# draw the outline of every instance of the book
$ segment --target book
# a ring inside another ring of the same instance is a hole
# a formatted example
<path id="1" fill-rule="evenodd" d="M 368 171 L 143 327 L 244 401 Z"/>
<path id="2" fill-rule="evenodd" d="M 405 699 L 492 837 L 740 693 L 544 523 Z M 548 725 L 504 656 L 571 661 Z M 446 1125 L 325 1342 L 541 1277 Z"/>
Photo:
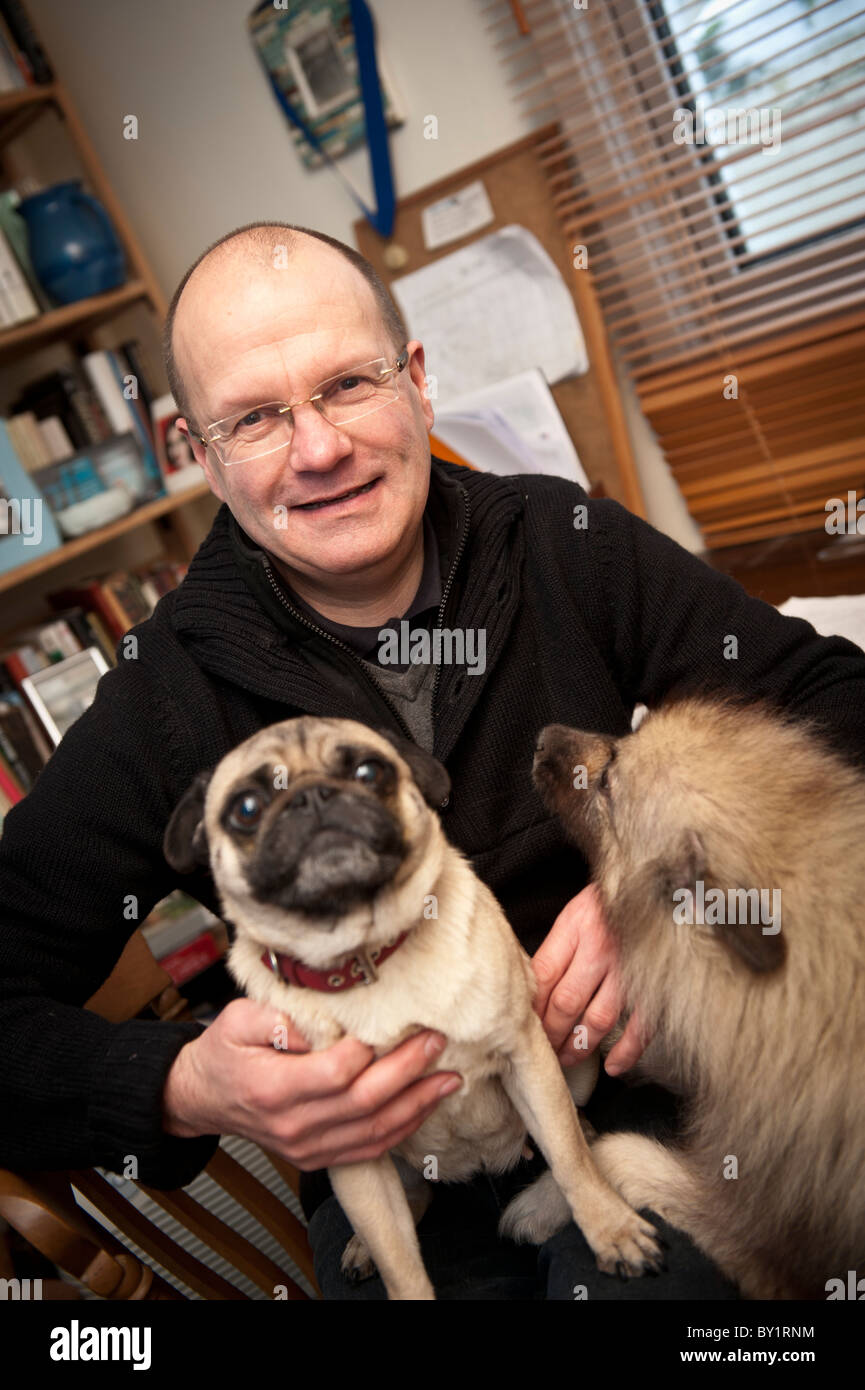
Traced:
<path id="1" fill-rule="evenodd" d="M 32 411 L 39 420 L 53 415 L 60 418 L 75 448 L 82 449 L 92 444 L 100 443 L 109 438 L 112 432 L 95 392 L 79 371 L 67 366 L 48 373 L 24 386 L 11 408 L 13 413 Z"/>
<path id="2" fill-rule="evenodd" d="M 26 88 L 31 78 L 26 58 L 20 51 L 1 15 L 0 16 L 0 93 L 10 92 Z"/>
<path id="3" fill-rule="evenodd" d="M 0 12 L 19 51 L 26 57 L 34 82 L 40 84 L 53 82 L 54 78 L 53 70 L 22 3 L 18 0 L 0 0 Z"/>
<path id="4" fill-rule="evenodd" d="M 58 416 L 50 416 L 36 422 L 49 457 L 48 462 L 60 462 L 72 456 L 75 450 L 63 423 Z"/>
<path id="5" fill-rule="evenodd" d="M 1 751 L 0 752 L 0 793 L 10 806 L 16 804 L 22 799 L 25 794 L 24 790 L 14 774 Z"/>
<path id="6" fill-rule="evenodd" d="M 51 754 L 52 748 L 45 736 L 40 723 L 33 713 L 26 698 L 4 666 L 0 662 L 0 699 L 19 711 L 25 728 L 18 730 L 17 736 L 9 727 L 9 735 L 23 759 L 35 768 L 46 763 Z"/>
<path id="7" fill-rule="evenodd" d="M 21 691 L 0 695 L 0 749 L 26 794 L 31 789 L 50 754 L 42 755 L 41 746 L 33 737 L 19 700 L 23 702 Z M 33 719 L 32 713 L 28 708 L 27 714 Z"/>
<path id="8" fill-rule="evenodd" d="M 29 238 L 26 224 L 17 210 L 22 196 L 16 188 L 10 188 L 0 192 L 0 226 L 5 234 L 32 294 L 43 312 L 47 312 L 54 307 L 54 302 L 48 292 L 44 290 L 35 273 L 29 251 Z"/>
<path id="9" fill-rule="evenodd" d="M 38 317 L 40 308 L 30 289 L 25 276 L 16 258 L 4 229 L 0 225 L 0 284 L 7 298 L 14 316 L 5 326 Z"/>
<path id="10" fill-rule="evenodd" d="M 0 573 L 16 569 L 34 559 L 60 548 L 62 541 L 49 507 L 36 483 L 23 466 L 8 432 L 5 420 L 0 419 L 0 500 L 4 505 L 0 506 Z"/>
<path id="11" fill-rule="evenodd" d="M 135 435 L 143 457 L 149 486 L 144 495 L 149 499 L 163 492 L 161 475 L 154 452 L 151 433 L 146 427 L 133 401 L 125 394 L 127 386 L 122 364 L 113 352 L 103 349 L 85 354 L 82 365 L 100 402 L 113 432 L 119 435 L 132 431 Z"/>
<path id="12" fill-rule="evenodd" d="M 72 606 L 80 606 L 86 610 L 95 612 L 103 623 L 114 643 L 124 636 L 127 630 L 122 613 L 106 592 L 102 579 L 94 576 L 79 581 L 77 585 L 50 593 L 46 597 L 53 608 L 60 609 Z"/>
<path id="13" fill-rule="evenodd" d="M 39 428 L 39 424 L 33 412 L 28 411 L 9 417 L 6 422 L 7 431 L 20 460 L 26 471 L 32 475 L 51 462 L 47 445 Z"/>

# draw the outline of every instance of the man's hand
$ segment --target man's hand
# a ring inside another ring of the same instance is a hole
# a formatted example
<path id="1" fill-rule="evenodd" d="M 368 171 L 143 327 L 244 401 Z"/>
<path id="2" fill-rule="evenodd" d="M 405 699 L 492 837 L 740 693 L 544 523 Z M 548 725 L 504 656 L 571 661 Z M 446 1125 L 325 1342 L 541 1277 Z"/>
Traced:
<path id="1" fill-rule="evenodd" d="M 348 1036 L 327 1049 L 313 1052 L 305 1039 L 278 1010 L 243 998 L 229 1003 L 201 1036 L 186 1044 L 179 1052 L 168 1075 L 163 1094 L 163 1121 L 166 1132 L 181 1137 L 223 1133 L 244 1136 L 306 1171 L 378 1157 L 417 1129 L 444 1095 L 461 1084 L 458 1072 L 436 1072 L 422 1077 L 432 1058 L 442 1052 L 447 1040 L 440 1034 L 425 1030 L 408 1039 L 386 1056 L 374 1061 L 374 1049 Z"/>
<path id="2" fill-rule="evenodd" d="M 573 1065 L 585 1059 L 617 1023 L 625 1003 L 618 975 L 615 944 L 604 917 L 595 885 L 591 883 L 564 907 L 532 960 L 539 987 L 533 1004 L 563 1066 Z M 610 1076 L 629 1069 L 639 1058 L 649 1041 L 641 1035 L 639 1015 L 633 1012 L 619 1041 L 610 1051 L 605 1068 Z M 575 1047 L 574 1025 L 581 1022 L 587 1029 L 586 1047 Z"/>

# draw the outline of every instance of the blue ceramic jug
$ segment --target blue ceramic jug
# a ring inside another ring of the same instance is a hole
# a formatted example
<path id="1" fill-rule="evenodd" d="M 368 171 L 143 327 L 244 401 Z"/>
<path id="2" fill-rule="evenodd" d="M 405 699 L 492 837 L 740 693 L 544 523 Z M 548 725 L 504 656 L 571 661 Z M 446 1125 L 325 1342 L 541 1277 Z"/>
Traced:
<path id="1" fill-rule="evenodd" d="M 106 212 L 98 201 L 82 189 L 80 179 L 58 184 L 21 201 L 17 209 L 27 225 L 31 260 L 38 280 L 49 294 L 63 305 L 118 287 L 125 279 L 123 250 Z"/>

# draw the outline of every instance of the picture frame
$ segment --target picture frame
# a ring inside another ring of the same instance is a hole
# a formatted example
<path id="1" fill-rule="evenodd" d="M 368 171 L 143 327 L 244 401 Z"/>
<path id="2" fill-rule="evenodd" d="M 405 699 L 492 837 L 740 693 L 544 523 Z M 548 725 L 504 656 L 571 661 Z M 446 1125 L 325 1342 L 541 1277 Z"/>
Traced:
<path id="1" fill-rule="evenodd" d="M 157 458 L 166 492 L 172 494 L 205 481 L 205 474 L 195 458 L 188 438 L 176 429 L 176 421 L 183 416 L 173 397 L 168 393 L 153 401 L 151 411 Z"/>
<path id="2" fill-rule="evenodd" d="M 110 669 L 101 651 L 94 645 L 59 662 L 53 663 L 21 681 L 21 687 L 55 748 L 71 726 L 90 705 L 94 699 L 99 678 Z"/>

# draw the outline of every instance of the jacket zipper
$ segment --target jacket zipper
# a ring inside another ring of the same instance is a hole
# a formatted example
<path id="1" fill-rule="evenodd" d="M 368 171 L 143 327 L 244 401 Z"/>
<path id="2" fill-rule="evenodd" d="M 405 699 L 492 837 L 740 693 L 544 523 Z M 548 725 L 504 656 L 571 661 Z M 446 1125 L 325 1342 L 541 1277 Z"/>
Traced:
<path id="1" fill-rule="evenodd" d="M 414 742 L 412 733 L 377 681 L 371 676 L 356 653 L 348 645 L 308 619 L 291 605 L 273 575 L 270 560 L 265 556 L 265 571 L 271 587 L 282 605 L 294 618 L 311 631 L 345 652 L 355 664 L 364 680 L 374 689 L 409 741 Z M 441 625 L 446 604 L 467 539 L 470 507 L 468 496 L 461 486 L 460 491 L 466 508 L 463 529 L 445 586 L 437 615 L 437 625 Z M 431 707 L 434 702 L 441 670 L 440 665 L 435 671 L 431 700 Z"/>
<path id="2" fill-rule="evenodd" d="M 368 672 L 355 652 L 345 643 L 309 620 L 289 603 L 273 576 L 270 562 L 266 561 L 266 574 L 271 587 L 283 606 L 293 617 L 310 630 L 347 654 L 355 664 L 364 680 L 372 687 L 390 712 L 405 735 L 410 741 L 414 741 L 410 731 L 397 710 L 391 703 L 384 691 Z"/>

